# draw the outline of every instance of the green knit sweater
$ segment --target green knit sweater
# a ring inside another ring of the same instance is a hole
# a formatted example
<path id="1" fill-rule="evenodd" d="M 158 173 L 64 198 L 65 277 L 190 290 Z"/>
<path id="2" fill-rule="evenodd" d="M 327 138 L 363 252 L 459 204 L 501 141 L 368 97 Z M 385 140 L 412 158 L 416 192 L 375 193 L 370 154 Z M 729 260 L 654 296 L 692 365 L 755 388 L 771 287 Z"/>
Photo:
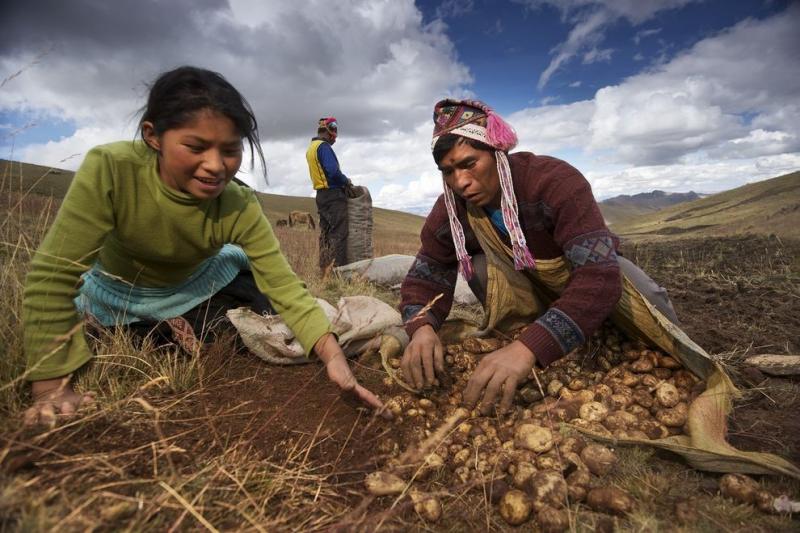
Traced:
<path id="1" fill-rule="evenodd" d="M 98 259 L 104 270 L 137 285 L 164 288 L 184 281 L 205 259 L 215 255 L 226 242 L 239 245 L 247 255 L 257 284 L 309 354 L 316 340 L 332 329 L 328 319 L 287 262 L 253 192 L 234 183 L 228 184 L 219 198 L 202 201 L 166 186 L 159 178 L 155 155 L 142 142 L 120 142 L 92 148 L 77 172 L 54 222 L 34 257 L 26 280 L 23 304 L 24 345 L 28 367 L 27 379 L 33 381 L 63 376 L 82 366 L 92 357 L 74 303 L 80 276 Z"/>

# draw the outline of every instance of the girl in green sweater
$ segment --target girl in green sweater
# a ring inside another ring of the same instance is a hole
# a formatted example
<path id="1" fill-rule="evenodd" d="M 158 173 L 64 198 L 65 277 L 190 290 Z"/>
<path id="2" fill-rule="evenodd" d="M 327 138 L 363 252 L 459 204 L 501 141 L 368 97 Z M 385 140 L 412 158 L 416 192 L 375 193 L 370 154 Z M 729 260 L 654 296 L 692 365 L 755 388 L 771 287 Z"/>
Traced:
<path id="1" fill-rule="evenodd" d="M 220 74 L 192 67 L 181 67 L 161 75 L 153 84 L 140 123 L 141 141 L 115 143 L 92 148 L 79 168 L 54 222 L 34 257 L 26 281 L 23 305 L 24 343 L 34 402 L 25 414 L 26 424 L 53 423 L 58 415 L 72 415 L 83 402 L 92 402 L 92 394 L 78 394 L 70 384 L 71 374 L 93 357 L 83 334 L 82 314 L 87 313 L 104 325 L 137 327 L 167 322 L 178 340 L 194 339 L 196 332 L 224 315 L 226 308 L 247 305 L 260 312 L 273 309 L 284 319 L 308 353 L 315 352 L 326 366 L 329 379 L 370 407 L 383 410 L 377 397 L 358 384 L 333 333 L 328 319 L 288 264 L 252 190 L 230 182 L 241 165 L 245 138 L 252 152 L 263 160 L 256 120 L 246 100 Z"/>

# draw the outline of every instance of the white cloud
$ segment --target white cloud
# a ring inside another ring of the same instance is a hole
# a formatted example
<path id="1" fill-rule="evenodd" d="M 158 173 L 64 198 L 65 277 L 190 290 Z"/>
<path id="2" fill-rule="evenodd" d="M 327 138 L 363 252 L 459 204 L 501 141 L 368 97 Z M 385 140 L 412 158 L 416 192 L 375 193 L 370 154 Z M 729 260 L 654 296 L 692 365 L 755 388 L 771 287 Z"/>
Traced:
<path id="1" fill-rule="evenodd" d="M 582 59 L 583 64 L 589 64 L 597 62 L 609 62 L 614 51 L 612 48 L 600 49 L 594 47 L 584 54 L 583 61 Z"/>
<path id="2" fill-rule="evenodd" d="M 98 10 L 89 2 L 70 3 L 69 8 L 54 0 L 29 8 L 14 3 L 0 25 L 0 72 L 13 73 L 31 63 L 41 49 L 52 42 L 52 48 L 38 64 L 28 67 L 0 90 L 0 108 L 36 110 L 75 122 L 78 127 L 94 127 L 132 117 L 146 95 L 146 84 L 162 71 L 181 64 L 195 64 L 221 72 L 245 95 L 256 111 L 264 140 L 289 139 L 311 133 L 319 116 L 334 114 L 350 135 L 367 135 L 384 130 L 383 121 L 387 120 L 396 128 L 408 132 L 429 115 L 431 102 L 448 92 L 457 92 L 472 79 L 467 68 L 455 58 L 454 49 L 441 22 L 425 25 L 412 0 L 350 0 L 332 3 L 326 0 L 309 0 L 302 3 L 270 2 L 206 0 L 199 2 L 177 0 L 148 10 L 138 5 L 121 4 L 114 9 Z M 175 31 L 176 20 L 181 19 L 181 31 Z"/>
<path id="3" fill-rule="evenodd" d="M 575 56 L 588 49 L 584 56 L 584 63 L 591 63 L 597 53 L 596 47 L 604 39 L 604 31 L 617 20 L 624 19 L 636 26 L 650 19 L 661 11 L 679 8 L 697 0 L 649 0 L 645 1 L 633 0 L 513 0 L 533 10 L 549 6 L 560 10 L 563 19 L 571 23 L 572 27 L 566 40 L 555 47 L 552 51 L 555 56 L 540 76 L 538 86 L 540 90 L 547 84 L 555 72 Z M 604 61 L 609 59 L 603 56 Z"/>

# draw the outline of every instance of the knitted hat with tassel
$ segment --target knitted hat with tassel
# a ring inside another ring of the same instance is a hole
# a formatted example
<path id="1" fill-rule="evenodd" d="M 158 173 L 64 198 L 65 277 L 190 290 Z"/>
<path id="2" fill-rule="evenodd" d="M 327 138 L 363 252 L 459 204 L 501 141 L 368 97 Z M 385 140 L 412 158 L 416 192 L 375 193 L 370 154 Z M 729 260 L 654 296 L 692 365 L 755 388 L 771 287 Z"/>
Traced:
<path id="1" fill-rule="evenodd" d="M 476 100 L 443 99 L 435 105 L 433 114 L 434 128 L 431 148 L 433 149 L 441 136 L 447 134 L 453 134 L 479 141 L 495 149 L 495 156 L 501 191 L 501 212 L 512 244 L 515 269 L 535 268 L 535 260 L 528 247 L 518 217 L 518 208 L 513 186 L 507 152 L 517 145 L 517 137 L 513 128 L 483 102 Z M 456 212 L 454 191 L 444 182 L 444 197 L 457 257 L 464 277 L 468 280 L 474 275 L 471 258 L 466 251 L 463 227 L 457 217 Z"/>

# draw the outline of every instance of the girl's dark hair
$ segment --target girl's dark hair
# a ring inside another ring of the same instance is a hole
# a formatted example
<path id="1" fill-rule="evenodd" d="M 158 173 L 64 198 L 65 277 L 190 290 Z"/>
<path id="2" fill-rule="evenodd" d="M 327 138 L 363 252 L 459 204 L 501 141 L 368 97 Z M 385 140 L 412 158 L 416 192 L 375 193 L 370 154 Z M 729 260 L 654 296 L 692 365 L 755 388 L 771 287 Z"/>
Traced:
<path id="1" fill-rule="evenodd" d="M 142 114 L 139 124 L 139 134 L 142 135 L 141 124 L 146 121 L 153 123 L 155 134 L 160 135 L 170 129 L 179 127 L 192 119 L 195 113 L 204 109 L 211 109 L 229 118 L 234 124 L 239 134 L 248 140 L 251 152 L 251 167 L 253 167 L 255 154 L 258 153 L 266 177 L 266 165 L 259 138 L 257 121 L 250 105 L 240 93 L 219 73 L 191 66 L 182 66 L 161 74 L 150 87 L 147 104 L 140 110 Z"/>
<path id="2" fill-rule="evenodd" d="M 480 141 L 450 133 L 441 136 L 437 141 L 433 149 L 433 157 L 437 167 L 446 154 L 457 144 L 461 142 L 467 143 L 474 148 L 480 150 L 488 151 L 494 153 L 496 149 Z"/>

